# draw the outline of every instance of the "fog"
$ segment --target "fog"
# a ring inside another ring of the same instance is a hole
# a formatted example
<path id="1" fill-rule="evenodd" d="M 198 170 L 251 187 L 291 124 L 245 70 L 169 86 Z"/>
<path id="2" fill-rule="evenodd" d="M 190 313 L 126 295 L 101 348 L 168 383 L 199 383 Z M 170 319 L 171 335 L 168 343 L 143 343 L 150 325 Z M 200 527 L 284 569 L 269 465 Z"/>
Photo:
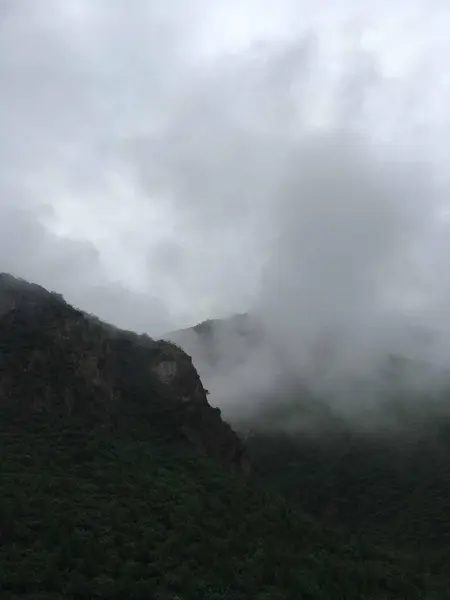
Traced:
<path id="1" fill-rule="evenodd" d="M 211 402 L 219 405 L 232 420 L 258 411 L 262 402 L 277 402 L 314 392 L 340 415 L 359 421 L 385 423 L 384 404 L 394 389 L 403 395 L 403 402 L 428 402 L 434 411 L 433 394 L 446 391 L 450 383 L 449 278 L 446 265 L 448 258 L 448 226 L 442 212 L 446 196 L 437 188 L 427 163 L 408 162 L 396 148 L 369 143 L 355 132 L 335 130 L 312 135 L 290 146 L 279 167 L 277 197 L 270 211 L 271 233 L 270 251 L 262 269 L 257 296 L 246 317 L 211 324 L 211 334 L 205 344 L 205 333 L 183 332 L 171 336 L 190 352 L 210 392 Z M 389 360 L 400 357 L 412 363 L 397 363 L 396 388 L 386 374 L 393 365 Z"/>
<path id="2" fill-rule="evenodd" d="M 258 406 L 260 399 L 306 382 L 347 415 L 363 411 L 382 397 L 387 356 L 398 355 L 415 361 L 408 375 L 408 387 L 415 392 L 442 387 L 449 364 L 449 244 L 450 184 L 448 173 L 450 83 L 447 75 L 449 8 L 441 1 L 383 2 L 369 8 L 348 0 L 331 7 L 323 1 L 227 2 L 134 0 L 125 7 L 121 1 L 21 1 L 0 3 L 0 269 L 62 293 L 69 302 L 114 324 L 157 337 L 211 318 L 226 318 L 239 312 L 250 315 L 246 335 L 236 335 L 231 324 L 220 326 L 215 338 L 215 362 L 193 333 L 182 337 L 209 389 L 211 401 L 230 415 Z"/>

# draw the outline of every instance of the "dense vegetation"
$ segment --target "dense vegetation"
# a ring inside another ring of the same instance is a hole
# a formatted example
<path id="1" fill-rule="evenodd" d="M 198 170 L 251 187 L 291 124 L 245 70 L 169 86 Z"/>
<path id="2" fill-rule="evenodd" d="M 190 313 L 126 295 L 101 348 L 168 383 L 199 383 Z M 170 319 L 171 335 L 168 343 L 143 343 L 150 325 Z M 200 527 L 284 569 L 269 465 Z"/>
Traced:
<path id="1" fill-rule="evenodd" d="M 376 407 L 379 416 L 365 422 L 351 421 L 341 416 L 307 396 L 271 404 L 261 408 L 252 425 L 254 429 L 246 438 L 255 470 L 265 479 L 271 481 L 291 498 L 295 498 L 303 508 L 330 523 L 342 525 L 356 533 L 372 534 L 391 543 L 402 543 L 410 547 L 412 543 L 428 550 L 441 546 L 450 546 L 450 417 L 447 391 L 429 397 L 397 396 Z"/>
<path id="2" fill-rule="evenodd" d="M 384 416 L 390 414 L 391 428 L 374 425 L 370 430 L 330 416 L 327 423 L 324 410 L 309 430 L 281 429 L 281 422 L 299 423 L 299 415 L 302 411 L 302 400 L 280 407 L 272 406 L 260 421 L 254 423 L 255 430 L 246 438 L 255 474 L 307 513 L 313 515 L 322 523 L 353 535 L 361 542 L 389 548 L 395 553 L 406 552 L 415 559 L 422 570 L 435 573 L 449 573 L 450 555 L 450 420 L 448 415 L 446 394 L 438 400 L 427 403 L 422 400 L 415 405 L 413 398 L 399 400 L 397 404 L 384 407 Z M 400 417 L 401 426 L 394 426 L 393 415 L 407 409 L 408 414 Z M 310 415 L 306 405 L 304 415 L 306 423 Z"/>
<path id="3" fill-rule="evenodd" d="M 150 436 L 163 436 L 167 441 L 185 439 L 204 452 L 224 461 L 245 464 L 244 450 L 240 440 L 221 416 L 220 411 L 211 407 L 198 374 L 192 364 L 192 359 L 173 343 L 153 340 L 147 336 L 119 330 L 73 308 L 62 299 L 39 288 L 38 295 L 30 284 L 17 282 L 20 293 L 17 297 L 10 293 L 8 310 L 0 318 L 0 408 L 9 412 L 69 415 L 87 427 L 109 432 L 114 435 L 146 439 Z M 2 280 L 0 275 L 0 305 L 2 302 Z M 168 368 L 170 373 L 169 381 L 164 374 Z"/>
<path id="4" fill-rule="evenodd" d="M 431 435 L 415 437 L 414 451 L 401 452 L 365 438 L 352 437 L 334 421 L 329 439 L 267 434 L 263 427 L 247 440 L 253 459 L 253 473 L 248 475 L 242 442 L 210 405 L 190 358 L 175 346 L 109 327 L 67 305 L 61 297 L 6 277 L 0 313 L 0 598 L 7 600 L 113 599 L 200 600 L 450 600 L 448 501 L 450 497 L 447 440 L 443 425 Z M 169 386 L 154 368 L 173 366 L 177 367 Z M 312 413 L 322 424 L 329 416 L 314 402 Z M 292 406 L 276 404 L 282 418 L 292 416 Z M 275 413 L 267 416 L 273 428 Z"/>
<path id="5" fill-rule="evenodd" d="M 444 445 L 440 439 L 411 440 L 407 438 L 389 439 L 368 439 L 359 435 L 323 440 L 290 434 L 265 434 L 250 436 L 248 441 L 255 469 L 260 475 L 276 484 L 277 488 L 298 501 L 303 508 L 329 523 L 344 526 L 356 533 L 374 536 L 389 543 L 408 545 L 414 544 L 427 552 L 439 547 L 450 547 L 450 444 Z"/>
<path id="6" fill-rule="evenodd" d="M 327 528 L 290 505 L 284 498 L 253 481 L 180 444 L 154 440 L 145 441 L 105 438 L 74 426 L 73 421 L 38 418 L 23 421 L 11 418 L 1 420 L 0 571 L 1 597 L 7 599 L 54 600 L 62 598 L 151 598 L 188 600 L 291 599 L 295 600 L 408 599 L 442 600 L 450 596 L 444 574 L 426 572 L 412 554 L 382 550 Z"/>

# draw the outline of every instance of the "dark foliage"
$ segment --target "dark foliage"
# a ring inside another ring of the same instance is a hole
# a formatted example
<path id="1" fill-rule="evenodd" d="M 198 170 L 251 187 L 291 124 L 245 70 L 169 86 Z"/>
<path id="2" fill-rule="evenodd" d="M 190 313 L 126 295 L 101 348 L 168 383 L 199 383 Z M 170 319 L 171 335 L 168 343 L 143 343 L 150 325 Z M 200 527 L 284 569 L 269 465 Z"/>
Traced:
<path id="1" fill-rule="evenodd" d="M 54 421 L 42 417 L 6 423 L 3 414 L 0 439 L 1 470 L 0 523 L 0 586 L 3 598 L 30 599 L 151 598 L 189 600 L 290 599 L 294 600 L 411 599 L 443 600 L 449 596 L 446 578 L 438 573 L 426 573 L 421 565 L 405 553 L 383 551 L 325 527 L 292 506 L 284 499 L 238 473 L 226 470 L 211 459 L 179 445 L 155 441 L 104 439 L 75 426 L 73 420 L 61 419 Z"/>
<path id="2" fill-rule="evenodd" d="M 336 445 L 318 454 L 315 448 L 286 443 L 286 438 L 250 437 L 257 472 L 255 476 L 244 475 L 241 442 L 209 402 L 190 358 L 174 345 L 115 329 L 67 305 L 61 297 L 22 282 L 0 276 L 0 284 L 5 286 L 0 317 L 0 596 L 1 600 L 113 599 L 200 600 L 450 600 L 450 585 L 445 552 L 425 562 L 421 553 L 400 547 L 394 539 L 380 537 L 381 543 L 324 524 L 257 478 L 258 472 L 303 503 L 304 507 L 321 515 L 326 496 L 349 497 L 364 483 L 363 462 L 357 451 L 338 456 Z M 378 481 L 369 469 L 367 478 L 379 486 L 386 485 L 390 456 L 376 454 L 382 474 Z M 177 363 L 177 374 L 168 386 L 155 374 L 154 367 Z M 354 507 L 340 508 L 343 523 Z M 361 516 L 376 522 L 365 504 Z M 348 473 L 341 478 L 339 466 L 348 461 Z M 339 449 L 354 447 L 347 442 Z M 393 502 L 388 494 L 382 502 Z"/>
<path id="3" fill-rule="evenodd" d="M 69 306 L 62 298 L 26 283 L 17 282 L 14 288 L 7 277 L 7 296 L 3 292 L 0 279 L 0 298 L 7 298 L 7 309 L 0 317 L 0 407 L 12 414 L 38 413 L 52 415 L 69 416 L 83 422 L 85 427 L 118 436 L 147 439 L 149 435 L 175 441 L 184 439 L 203 451 L 224 461 L 242 466 L 244 459 L 243 447 L 238 437 L 222 419 L 219 411 L 208 404 L 206 392 L 189 356 L 173 343 L 153 340 L 147 336 L 119 330 Z M 168 383 L 161 375 L 159 367 L 170 371 L 171 378 Z"/>

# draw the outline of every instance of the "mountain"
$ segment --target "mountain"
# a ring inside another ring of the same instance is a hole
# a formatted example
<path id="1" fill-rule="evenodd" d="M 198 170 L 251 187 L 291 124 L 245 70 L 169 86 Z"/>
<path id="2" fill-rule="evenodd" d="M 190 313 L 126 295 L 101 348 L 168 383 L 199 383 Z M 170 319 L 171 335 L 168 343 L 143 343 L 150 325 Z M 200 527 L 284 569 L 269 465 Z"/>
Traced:
<path id="1" fill-rule="evenodd" d="M 212 393 L 212 400 L 216 406 L 221 406 L 228 419 L 238 413 L 243 418 L 247 412 L 253 413 L 254 405 L 263 403 L 268 392 L 267 401 L 273 397 L 272 393 L 280 389 L 279 381 L 274 381 L 274 372 L 285 380 L 286 357 L 272 338 L 268 335 L 259 319 L 249 314 L 239 314 L 227 319 L 208 320 L 193 327 L 168 333 L 163 337 L 183 348 L 192 357 L 206 388 Z"/>
<path id="2" fill-rule="evenodd" d="M 326 395 L 320 394 L 288 369 L 279 371 L 271 367 L 270 360 L 277 361 L 279 356 L 257 327 L 246 340 L 244 333 L 235 334 L 236 347 L 246 346 L 250 355 L 227 371 L 228 388 L 235 394 L 237 385 L 244 389 L 248 380 L 270 372 L 272 377 L 262 389 L 252 385 L 253 395 L 246 394 L 254 410 L 242 410 L 237 402 L 226 415 L 234 428 L 244 436 L 255 475 L 271 483 L 306 511 L 330 526 L 342 527 L 356 535 L 405 548 L 416 547 L 429 554 L 450 546 L 450 378 L 438 386 L 429 378 L 429 388 L 407 385 L 419 375 L 423 380 L 424 365 L 398 356 L 387 356 L 378 378 L 371 382 L 374 389 L 358 382 L 344 391 L 352 395 L 350 410 L 345 411 L 340 403 L 344 392 L 337 387 Z M 202 376 L 206 372 L 206 381 L 214 401 L 216 384 L 222 389 L 221 370 L 233 355 L 234 346 L 229 336 L 236 330 L 236 318 L 225 322 L 214 321 L 171 335 L 183 347 L 188 348 Z M 376 390 L 376 401 L 364 411 L 358 403 L 358 396 L 364 398 Z M 252 362 L 251 355 L 261 357 L 266 347 L 266 362 L 256 361 L 259 371 Z M 215 359 L 208 367 L 204 357 L 210 350 Z M 255 323 L 248 315 L 245 319 L 247 327 Z M 228 398 L 220 399 L 226 407 Z"/>
<path id="3" fill-rule="evenodd" d="M 197 362 L 202 365 L 206 372 L 219 368 L 223 370 L 229 370 L 237 366 L 254 349 L 266 341 L 263 330 L 258 321 L 248 314 L 244 313 L 235 315 L 228 319 L 213 319 L 202 322 L 192 327 L 174 331 L 164 335 L 165 339 L 171 340 L 186 349 L 188 353 L 195 356 Z"/>
<path id="4" fill-rule="evenodd" d="M 448 555 L 432 555 L 429 559 L 394 544 L 377 544 L 341 529 L 322 523 L 277 490 L 278 483 L 249 467 L 247 448 L 208 402 L 206 392 L 189 356 L 176 345 L 118 329 L 68 305 L 61 296 L 7 275 L 0 277 L 0 523 L 0 598 L 7 600 L 118 599 L 193 600 L 326 600 L 332 598 L 350 600 L 446 600 L 449 596 Z"/>
<path id="5" fill-rule="evenodd" d="M 13 413 L 47 414 L 53 418 L 72 416 L 89 427 L 100 429 L 112 435 L 130 435 L 141 438 L 151 433 L 182 439 L 206 453 L 243 468 L 247 468 L 243 445 L 228 424 L 223 421 L 219 410 L 210 407 L 204 388 L 190 357 L 174 344 L 116 329 L 70 306 L 58 295 L 48 292 L 41 287 L 4 275 L 0 275 L 0 305 L 3 313 L 0 317 L 0 407 Z"/>

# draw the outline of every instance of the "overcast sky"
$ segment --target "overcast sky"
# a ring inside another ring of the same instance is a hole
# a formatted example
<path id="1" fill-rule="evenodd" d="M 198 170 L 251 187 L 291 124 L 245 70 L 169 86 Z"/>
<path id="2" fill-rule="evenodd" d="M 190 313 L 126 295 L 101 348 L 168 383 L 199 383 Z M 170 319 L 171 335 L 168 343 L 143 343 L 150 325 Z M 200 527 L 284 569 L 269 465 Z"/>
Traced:
<path id="1" fill-rule="evenodd" d="M 163 0 L 0 0 L 0 269 L 31 280 L 64 294 L 69 301 L 121 326 L 156 334 L 205 319 L 269 305 L 271 297 L 284 297 L 277 309 L 291 313 L 308 288 L 304 307 L 322 320 L 330 305 L 317 299 L 333 296 L 341 307 L 357 306 L 355 327 L 380 295 L 409 307 L 425 300 L 429 309 L 445 311 L 450 287 L 446 282 L 449 250 L 445 213 L 449 196 L 450 104 L 450 5 L 440 0 L 381 0 L 369 7 L 356 0 Z M 382 268 L 384 276 L 382 290 L 377 286 Z"/>

